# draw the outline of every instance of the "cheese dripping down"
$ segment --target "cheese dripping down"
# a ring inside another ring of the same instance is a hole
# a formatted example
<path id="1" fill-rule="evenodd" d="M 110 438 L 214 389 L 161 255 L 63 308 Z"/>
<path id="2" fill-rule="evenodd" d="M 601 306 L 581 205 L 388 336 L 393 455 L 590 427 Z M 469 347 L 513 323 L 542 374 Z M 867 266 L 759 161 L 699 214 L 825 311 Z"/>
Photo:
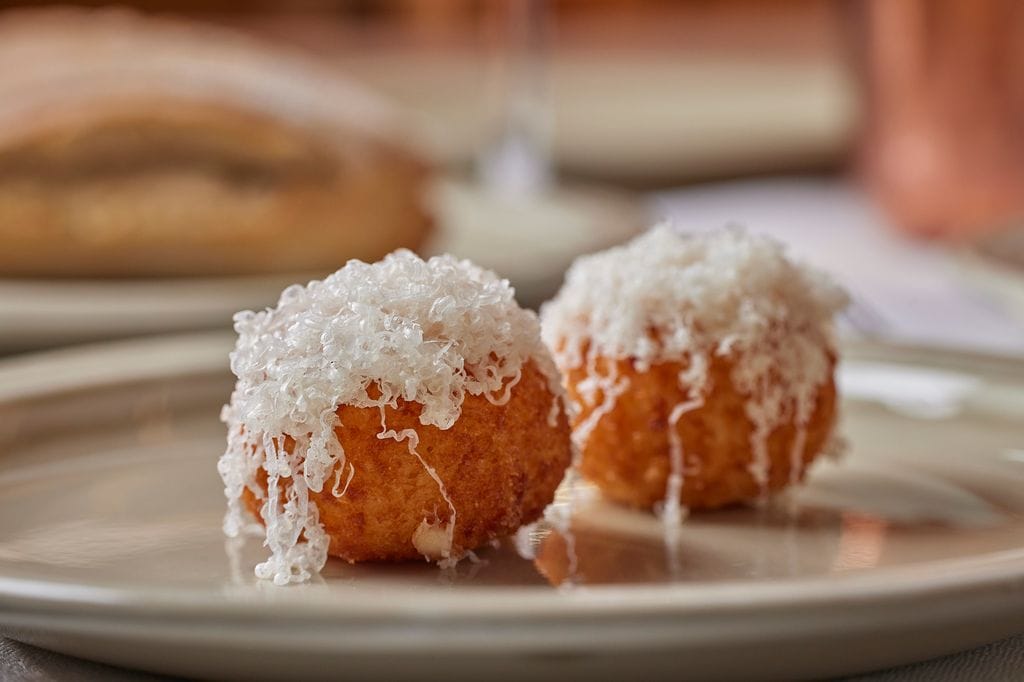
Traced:
<path id="1" fill-rule="evenodd" d="M 411 542 L 423 553 L 445 565 L 456 562 L 451 541 L 458 515 L 439 477 L 417 452 L 419 437 L 414 429 L 396 430 L 387 425 L 385 407 L 397 408 L 399 400 L 421 404 L 419 423 L 445 430 L 457 423 L 465 395 L 483 396 L 497 404 L 506 402 L 527 360 L 542 371 L 554 396 L 550 419 L 557 419 L 563 395 L 557 370 L 539 335 L 537 315 L 518 306 L 508 282 L 469 262 L 446 255 L 424 260 L 406 250 L 398 250 L 373 265 L 354 260 L 324 280 L 285 288 L 276 307 L 259 312 L 242 311 L 233 318 L 238 340 L 229 362 L 238 381 L 221 417 L 228 427 L 228 445 L 218 464 L 228 503 L 223 532 L 233 538 L 253 527 L 241 500 L 246 488 L 259 500 L 269 558 L 255 568 L 257 576 L 282 584 L 308 580 L 326 561 L 329 540 L 309 494 L 327 489 L 340 498 L 359 472 L 347 462 L 343 444 L 345 427 L 336 416 L 339 405 L 380 409 L 381 428 L 377 438 L 402 441 L 430 474 L 449 509 L 445 523 L 426 517 Z"/>
<path id="2" fill-rule="evenodd" d="M 542 334 L 562 372 L 584 367 L 588 377 L 577 385 L 580 400 L 569 408 L 576 413 L 590 407 L 590 416 L 574 428 L 575 445 L 582 449 L 596 425 L 628 388 L 628 378 L 617 376 L 615 360 L 630 360 L 641 373 L 655 363 L 678 362 L 684 367 L 677 379 L 687 398 L 669 410 L 670 470 L 661 514 L 668 525 L 677 524 L 685 513 L 681 500 L 684 477 L 690 465 L 674 427 L 687 412 L 701 408 L 709 390 L 708 369 L 716 355 L 732 360 L 731 379 L 739 393 L 749 396 L 744 411 L 752 424 L 750 474 L 766 495 L 769 476 L 768 435 L 789 419 L 797 424 L 797 445 L 802 449 L 804 429 L 812 413 L 819 389 L 828 379 L 834 354 L 833 316 L 848 304 L 847 294 L 820 271 L 792 262 L 779 242 L 732 227 L 700 235 L 682 235 L 661 224 L 623 246 L 576 259 L 558 296 L 541 308 Z M 793 452 L 793 461 L 799 464 L 799 453 Z"/>

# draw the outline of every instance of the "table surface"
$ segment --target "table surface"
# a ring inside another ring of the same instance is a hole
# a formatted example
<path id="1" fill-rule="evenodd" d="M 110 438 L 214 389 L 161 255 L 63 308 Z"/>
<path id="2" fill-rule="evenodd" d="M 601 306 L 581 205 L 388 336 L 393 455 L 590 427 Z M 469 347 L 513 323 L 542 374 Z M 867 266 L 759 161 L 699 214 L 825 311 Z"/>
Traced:
<path id="1" fill-rule="evenodd" d="M 1021 679 L 1024 668 L 1024 634 L 974 649 L 925 662 L 852 677 L 845 679 L 858 682 L 934 682 L 982 680 L 989 682 L 999 682 Z M 121 669 L 54 653 L 8 639 L 0 639 L 0 680 L 35 682 L 62 682 L 66 680 L 104 680 L 114 682 L 153 682 L 172 678 Z"/>

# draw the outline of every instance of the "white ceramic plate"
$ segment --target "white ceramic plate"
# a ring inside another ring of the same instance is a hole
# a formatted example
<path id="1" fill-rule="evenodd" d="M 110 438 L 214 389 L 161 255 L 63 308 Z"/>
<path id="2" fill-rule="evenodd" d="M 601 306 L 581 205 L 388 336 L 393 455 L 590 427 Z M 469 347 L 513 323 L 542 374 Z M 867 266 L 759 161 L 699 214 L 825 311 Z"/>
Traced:
<path id="1" fill-rule="evenodd" d="M 292 274 L 236 277 L 84 280 L 72 279 L 20 279 L 0 278 L 0 352 L 55 346 L 74 342 L 93 341 L 147 334 L 230 328 L 232 315 L 239 310 L 257 308 L 274 303 L 283 288 L 292 283 L 312 279 L 314 275 L 303 276 Z"/>
<path id="2" fill-rule="evenodd" d="M 1019 321 L 1024 322 L 1024 225 L 979 238 L 976 243 L 958 251 L 954 264 L 959 266 L 958 273 L 972 286 L 993 297 L 1004 305 L 1005 309 Z"/>
<path id="3" fill-rule="evenodd" d="M 229 340 L 222 336 L 193 336 L 114 345 L 8 361 L 0 367 L 0 629 L 11 636 L 74 655 L 160 672 L 213 677 L 315 677 L 468 679 L 547 678 L 781 678 L 843 674 L 923 659 L 1024 630 L 1024 367 L 1011 361 L 879 348 L 850 349 L 842 368 L 846 433 L 853 446 L 845 461 L 817 466 L 810 485 L 772 507 L 693 515 L 675 552 L 666 552 L 659 526 L 651 517 L 591 500 L 581 503 L 574 526 L 576 570 L 569 570 L 569 545 L 560 534 L 541 530 L 535 536 L 536 561 L 522 558 L 510 542 L 480 553 L 486 564 L 463 563 L 451 574 L 425 564 L 349 566 L 332 560 L 316 584 L 281 589 L 254 581 L 251 568 L 263 554 L 258 542 L 227 543 L 221 535 L 222 487 L 213 467 L 224 437 L 216 415 L 232 384 L 224 363 Z M 579 585 L 569 588 L 550 585 L 570 573 Z"/>

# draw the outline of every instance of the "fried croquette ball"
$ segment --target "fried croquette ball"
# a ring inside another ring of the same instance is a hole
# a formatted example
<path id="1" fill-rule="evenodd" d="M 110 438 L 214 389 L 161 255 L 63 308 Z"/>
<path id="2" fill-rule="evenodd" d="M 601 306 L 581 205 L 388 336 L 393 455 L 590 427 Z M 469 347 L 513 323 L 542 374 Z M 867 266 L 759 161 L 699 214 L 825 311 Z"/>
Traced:
<path id="1" fill-rule="evenodd" d="M 687 364 L 661 361 L 640 372 L 632 360 L 615 361 L 614 373 L 628 386 L 617 398 L 613 408 L 597 420 L 588 436 L 580 466 L 580 474 L 597 485 L 608 498 L 634 507 L 651 508 L 665 499 L 672 467 L 672 439 L 681 444 L 683 472 L 679 497 L 682 506 L 691 509 L 714 508 L 760 497 L 802 479 L 809 464 L 827 445 L 836 418 L 836 392 L 831 372 L 818 391 L 811 414 L 801 430 L 793 420 L 787 420 L 772 430 L 763 443 L 767 460 L 765 479 L 756 478 L 751 470 L 754 426 L 745 413 L 748 397 L 740 393 L 730 379 L 736 360 L 715 356 L 707 372 L 707 383 L 714 388 L 705 392 L 700 407 L 684 412 L 671 427 L 673 408 L 688 401 L 691 386 L 678 378 L 686 372 Z M 584 424 L 598 408 L 581 396 L 578 387 L 589 378 L 585 369 L 575 368 L 566 373 L 570 400 L 582 405 L 574 423 Z M 609 363 L 602 358 L 597 365 L 597 373 L 607 369 Z M 790 395 L 789 387 L 780 385 L 772 389 Z M 795 410 L 795 399 L 784 410 Z M 597 395 L 597 404 L 603 403 L 603 395 Z"/>
<path id="2" fill-rule="evenodd" d="M 541 371 L 528 362 L 506 405 L 498 405 L 481 396 L 466 396 L 459 419 L 448 430 L 419 425 L 420 404 L 399 400 L 398 408 L 385 407 L 389 428 L 417 430 L 419 441 L 416 449 L 423 460 L 445 484 L 448 499 L 457 512 L 450 553 L 457 556 L 536 520 L 552 499 L 570 461 L 569 424 L 563 412 L 553 426 L 547 423 L 553 396 Z M 351 562 L 375 560 L 440 559 L 445 549 L 444 531 L 451 517 L 448 504 L 423 464 L 410 454 L 404 442 L 377 439 L 381 419 L 379 409 L 341 406 L 336 413 L 341 426 L 335 432 L 354 474 L 344 495 L 336 496 L 328 489 L 310 493 L 329 541 L 328 553 Z M 249 512 L 258 515 L 261 502 L 250 490 L 243 491 Z"/>
<path id="3" fill-rule="evenodd" d="M 352 561 L 427 558 L 449 566 L 471 550 L 537 519 L 549 503 L 571 460 L 570 430 L 557 368 L 542 341 L 536 315 L 519 307 L 507 282 L 467 262 L 444 256 L 424 261 L 408 251 L 399 251 L 372 265 L 354 260 L 323 281 L 286 289 L 276 308 L 235 316 L 239 339 L 230 361 L 238 382 L 222 416 L 228 427 L 228 446 L 218 465 L 229 501 L 224 531 L 232 537 L 253 526 L 251 517 L 261 525 L 272 556 L 255 568 L 258 576 L 281 584 L 306 580 L 323 566 L 328 554 Z"/>
<path id="4" fill-rule="evenodd" d="M 832 318 L 847 302 L 846 294 L 822 274 L 789 261 L 779 243 L 734 228 L 698 236 L 682 236 L 665 227 L 657 227 L 627 245 L 576 260 L 559 295 L 542 310 L 543 335 L 563 373 L 572 410 L 573 437 L 581 452 L 579 471 L 611 499 L 636 507 L 661 508 L 666 520 L 677 521 L 686 509 L 712 508 L 763 498 L 802 479 L 808 465 L 831 444 L 836 415 L 835 364 Z"/>

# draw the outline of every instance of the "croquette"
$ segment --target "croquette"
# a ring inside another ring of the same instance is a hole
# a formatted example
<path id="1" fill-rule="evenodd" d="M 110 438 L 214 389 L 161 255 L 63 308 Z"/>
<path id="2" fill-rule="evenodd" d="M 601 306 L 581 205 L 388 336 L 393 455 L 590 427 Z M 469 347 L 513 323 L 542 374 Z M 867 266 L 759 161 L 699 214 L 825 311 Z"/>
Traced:
<path id="1" fill-rule="evenodd" d="M 425 261 L 407 251 L 397 251 L 374 265 L 353 261 L 325 280 L 285 289 L 276 308 L 235 315 L 238 342 L 230 360 L 237 383 L 222 417 L 228 426 L 228 446 L 218 465 L 229 504 L 223 530 L 231 537 L 259 527 L 272 556 L 256 567 L 256 575 L 282 584 L 307 580 L 333 555 L 351 561 L 426 559 L 450 566 L 470 551 L 537 519 L 550 501 L 571 460 L 570 426 L 563 405 L 564 392 L 551 355 L 542 342 L 537 315 L 518 306 L 508 282 L 468 262 L 442 255 Z"/>
<path id="2" fill-rule="evenodd" d="M 552 397 L 542 373 L 528 362 L 506 405 L 497 405 L 480 396 L 466 396 L 459 419 L 447 430 L 417 424 L 422 407 L 415 403 L 400 400 L 398 408 L 385 407 L 387 424 L 396 430 L 413 429 L 419 434 L 418 453 L 444 483 L 449 500 L 458 513 L 453 529 L 452 552 L 455 556 L 504 536 L 537 519 L 551 500 L 569 462 L 569 425 L 563 413 L 553 428 L 546 425 Z M 413 559 L 425 556 L 439 560 L 443 544 L 440 534 L 416 533 L 426 518 L 431 528 L 446 528 L 452 512 L 424 466 L 409 454 L 406 444 L 390 439 L 377 439 L 380 428 L 380 410 L 347 406 L 337 409 L 338 420 L 345 426 L 335 430 L 354 474 L 344 495 L 336 496 L 329 490 L 309 493 L 329 538 L 329 554 L 351 562 Z M 262 502 L 249 490 L 243 491 L 248 511 L 258 516 Z"/>
<path id="3" fill-rule="evenodd" d="M 802 479 L 813 459 L 833 446 L 837 410 L 834 373 L 837 357 L 831 319 L 846 303 L 846 294 L 821 273 L 790 261 L 780 243 L 735 228 L 688 237 L 661 225 L 624 246 L 577 259 L 557 297 L 542 309 L 543 334 L 563 374 L 571 408 L 573 437 L 580 450 L 579 472 L 612 500 L 642 508 L 659 509 L 666 520 L 677 521 L 689 509 L 711 508 L 762 499 Z"/>
<path id="4" fill-rule="evenodd" d="M 641 372 L 631 360 L 617 360 L 616 372 L 629 386 L 610 411 L 597 421 L 590 433 L 579 473 L 596 484 L 608 498 L 634 507 L 651 508 L 665 499 L 671 467 L 670 417 L 673 407 L 686 402 L 691 387 L 678 380 L 687 366 L 678 362 L 658 363 Z M 765 491 L 748 470 L 751 463 L 750 446 L 754 428 L 744 412 L 748 396 L 741 395 L 729 379 L 734 363 L 728 358 L 713 358 L 707 377 L 714 389 L 708 391 L 700 407 L 681 414 L 674 429 L 683 447 L 683 472 L 679 502 L 688 509 L 714 508 L 756 498 Z M 787 420 L 767 436 L 767 492 L 775 492 L 802 478 L 809 464 L 826 446 L 836 415 L 835 385 L 830 374 L 818 392 L 813 411 L 804 428 L 801 447 L 797 445 L 797 426 Z M 576 387 L 587 378 L 585 369 L 575 368 L 566 373 L 570 399 L 583 405 L 576 423 L 586 422 L 596 408 L 585 402 Z"/>

